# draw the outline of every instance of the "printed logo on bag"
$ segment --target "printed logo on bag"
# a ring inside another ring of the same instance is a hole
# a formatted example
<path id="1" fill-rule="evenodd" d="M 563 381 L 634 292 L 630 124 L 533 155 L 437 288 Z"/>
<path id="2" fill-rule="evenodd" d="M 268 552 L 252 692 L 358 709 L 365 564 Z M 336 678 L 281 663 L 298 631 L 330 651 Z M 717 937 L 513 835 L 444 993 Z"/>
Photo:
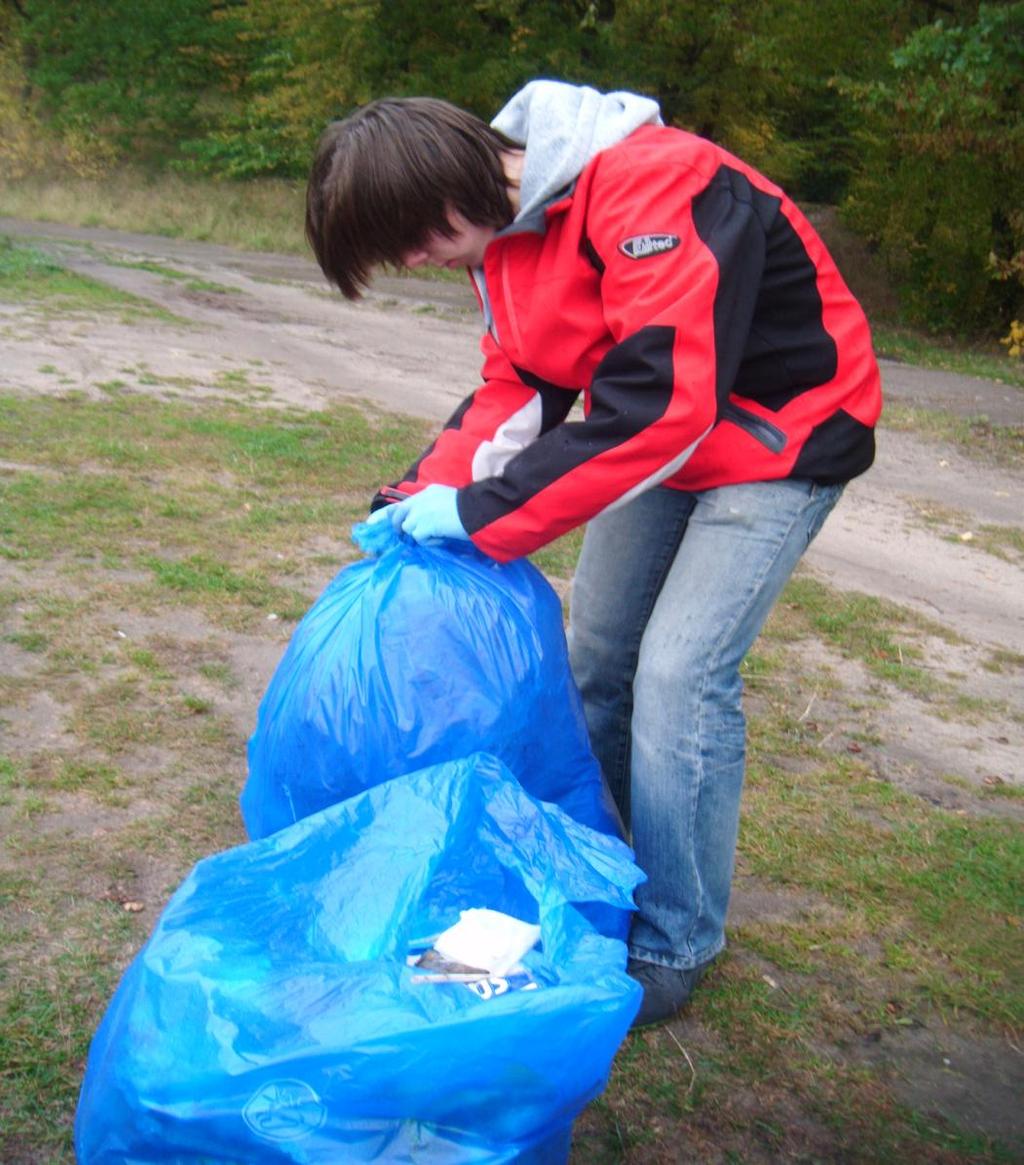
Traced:
<path id="1" fill-rule="evenodd" d="M 328 1111 L 315 1090 L 303 1081 L 294 1079 L 283 1079 L 266 1083 L 254 1093 L 243 1110 L 243 1118 L 250 1129 L 259 1138 L 273 1142 L 287 1142 L 299 1140 L 320 1128 L 326 1120 Z"/>
<path id="2" fill-rule="evenodd" d="M 619 250 L 630 259 L 637 260 L 659 255 L 677 248 L 680 244 L 680 239 L 678 235 L 663 233 L 653 233 L 633 236 L 619 243 Z"/>
<path id="3" fill-rule="evenodd" d="M 465 986 L 480 998 L 486 1000 L 498 997 L 512 991 L 521 991 L 537 990 L 540 986 L 524 968 L 503 977 L 492 977 L 466 983 Z"/>

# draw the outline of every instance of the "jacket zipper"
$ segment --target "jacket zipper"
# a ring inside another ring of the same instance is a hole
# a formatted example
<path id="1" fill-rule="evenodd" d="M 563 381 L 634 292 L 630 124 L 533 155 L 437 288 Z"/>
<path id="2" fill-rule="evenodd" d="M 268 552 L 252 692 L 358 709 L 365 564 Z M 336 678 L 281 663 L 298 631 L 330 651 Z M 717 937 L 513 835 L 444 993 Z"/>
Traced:
<path id="1" fill-rule="evenodd" d="M 786 433 L 775 425 L 754 413 L 732 402 L 727 402 L 721 413 L 720 420 L 728 421 L 738 426 L 773 453 L 780 454 L 785 449 L 788 439 Z"/>

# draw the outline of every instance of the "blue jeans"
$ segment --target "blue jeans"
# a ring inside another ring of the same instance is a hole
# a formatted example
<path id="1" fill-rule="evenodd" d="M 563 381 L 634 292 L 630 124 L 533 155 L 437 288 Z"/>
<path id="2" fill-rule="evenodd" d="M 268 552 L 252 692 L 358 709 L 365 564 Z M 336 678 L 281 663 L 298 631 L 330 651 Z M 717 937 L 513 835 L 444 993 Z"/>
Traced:
<path id="1" fill-rule="evenodd" d="M 843 486 L 785 480 L 735 485 L 693 493 L 658 487 L 589 523 L 572 589 L 569 640 L 573 673 L 582 695 L 592 745 L 648 879 L 636 892 L 637 911 L 629 938 L 632 957 L 685 970 L 709 961 L 725 947 L 724 926 L 733 871 L 745 755 L 745 730 L 739 667 L 799 559 L 840 497 Z"/>

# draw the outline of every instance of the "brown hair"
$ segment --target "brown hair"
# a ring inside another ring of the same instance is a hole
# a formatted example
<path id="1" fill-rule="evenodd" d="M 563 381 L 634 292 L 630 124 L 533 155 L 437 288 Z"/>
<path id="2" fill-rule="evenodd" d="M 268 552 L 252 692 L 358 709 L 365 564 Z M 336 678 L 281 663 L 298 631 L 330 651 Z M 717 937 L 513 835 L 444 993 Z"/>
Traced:
<path id="1" fill-rule="evenodd" d="M 372 102 L 341 121 L 332 122 L 320 137 L 307 186 L 306 235 L 323 271 L 348 299 L 357 299 L 366 288 L 372 269 L 381 264 L 401 265 L 402 256 L 419 248 L 432 232 L 452 237 L 447 213 L 453 208 L 474 225 L 504 227 L 514 218 L 502 158 L 504 152 L 520 146 L 473 115 L 444 101 L 430 98 L 388 98 Z"/>

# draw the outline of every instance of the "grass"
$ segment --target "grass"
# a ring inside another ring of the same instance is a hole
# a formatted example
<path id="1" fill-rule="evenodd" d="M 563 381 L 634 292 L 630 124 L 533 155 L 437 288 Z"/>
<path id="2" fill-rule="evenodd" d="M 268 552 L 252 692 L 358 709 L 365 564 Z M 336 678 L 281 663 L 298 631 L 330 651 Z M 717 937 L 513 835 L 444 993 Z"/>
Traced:
<path id="1" fill-rule="evenodd" d="M 979 344 L 973 347 L 947 339 L 927 336 L 909 329 L 888 324 L 873 323 L 872 330 L 876 350 L 881 357 L 926 368 L 991 379 L 1024 389 L 1024 361 L 1010 357 L 996 344 Z"/>
<path id="2" fill-rule="evenodd" d="M 181 283 L 189 291 L 219 294 L 240 294 L 240 289 L 212 281 L 198 279 L 187 273 L 153 261 L 145 260 L 141 261 L 114 261 L 111 265 L 134 270 L 139 270 L 159 276 L 167 283 Z"/>
<path id="3" fill-rule="evenodd" d="M 236 799 L 244 740 L 222 706 L 239 682 L 226 628 L 246 628 L 254 643 L 300 617 L 313 597 L 302 565 L 308 542 L 336 540 L 334 569 L 352 553 L 346 532 L 378 485 L 383 466 L 411 460 L 425 435 L 416 425 L 351 410 L 315 415 L 272 416 L 230 406 L 202 409 L 124 397 L 95 403 L 73 396 L 44 400 L 0 398 L 0 458 L 30 468 L 0 473 L 0 538 L 4 571 L 1 649 L 29 662 L 3 681 L 3 720 L 29 726 L 6 737 L 10 751 L 0 758 L 0 925 L 5 939 L 0 956 L 0 1160 L 70 1161 L 70 1123 L 88 1042 L 119 975 L 170 892 L 197 858 L 241 841 Z M 181 639 L 173 611 L 204 629 L 195 642 Z M 31 731 L 32 707 L 45 709 L 50 738 Z M 119 900 L 144 903 L 128 915 Z"/>
<path id="4" fill-rule="evenodd" d="M 0 235 L 0 300 L 36 304 L 52 314 L 116 311 L 125 320 L 142 317 L 172 320 L 172 316 L 144 299 L 122 292 L 104 283 L 69 271 L 32 246 L 14 243 L 10 238 Z"/>
<path id="5" fill-rule="evenodd" d="M 952 507 L 946 506 L 927 498 L 910 498 L 909 501 L 923 525 L 939 532 L 947 541 L 971 547 L 1007 562 L 1018 564 L 1024 561 L 1024 532 L 1020 528 L 993 524 L 975 525 L 970 514 Z"/>
<path id="6" fill-rule="evenodd" d="M 0 1159 L 68 1162 L 70 1122 L 87 1043 L 121 972 L 192 862 L 242 840 L 235 798 L 243 777 L 244 733 L 228 711 L 239 690 L 239 645 L 278 644 L 346 555 L 345 533 L 378 483 L 411 460 L 426 434 L 420 424 L 343 408 L 322 413 L 267 412 L 230 402 L 194 404 L 127 395 L 94 402 L 72 397 L 2 399 L 0 459 L 26 468 L 0 475 L 4 583 L 0 598 L 3 646 L 19 664 L 5 682 L 5 717 L 46 705 L 60 731 L 56 742 L 20 729 L 0 763 L 0 919 L 6 938 L 0 957 Z M 802 674 L 799 643 L 811 635 L 866 667 L 880 688 L 950 702 L 957 685 L 923 666 L 940 628 L 892 605 L 799 578 L 791 584 L 745 671 L 752 693 L 768 693 L 752 720 L 750 774 L 739 856 L 741 876 L 757 879 L 781 898 L 797 890 L 806 906 L 786 921 L 746 922 L 689 1011 L 690 1037 L 666 1030 L 630 1037 L 619 1054 L 610 1087 L 579 1123 L 576 1157 L 582 1161 L 674 1161 L 672 1146 L 686 1144 L 693 1160 L 784 1159 L 1009 1161 L 1011 1149 L 897 1101 L 886 1075 L 848 1047 L 944 1019 L 992 1041 L 1022 1024 L 1019 903 L 1014 892 L 1024 874 L 1019 829 L 996 816 L 953 816 L 877 777 L 864 756 L 837 746 L 829 726 L 801 716 L 811 684 L 828 680 Z M 567 540 L 537 557 L 557 584 L 571 575 L 579 540 Z M 1005 652 L 992 666 L 1017 670 L 1021 660 Z"/>
<path id="7" fill-rule="evenodd" d="M 6 443 L 31 451 L 33 470 L 0 479 L 0 558 L 26 563 L 62 558 L 65 570 L 90 569 L 107 554 L 148 580 L 135 584 L 139 601 L 197 603 L 213 618 L 238 619 L 243 610 L 253 618 L 296 618 L 309 600 L 292 587 L 291 578 L 298 571 L 291 539 L 297 531 L 335 537 L 342 545 L 347 528 L 364 513 L 368 499 L 397 463 L 414 457 L 413 429 L 348 408 L 324 414 L 287 413 L 264 419 L 240 406 L 208 411 L 126 395 L 97 404 L 73 398 L 52 401 L 49 407 L 25 398 L 0 399 Z M 20 632 L 44 639 L 52 622 L 40 611 L 34 624 Z M 195 549 L 191 540 L 199 523 L 206 530 L 205 549 Z"/>
<path id="8" fill-rule="evenodd" d="M 144 364 L 120 368 L 99 402 L 83 395 L 0 398 L 0 905 L 0 1161 L 70 1163 L 70 1129 L 86 1049 L 119 975 L 149 933 L 165 901 L 197 859 L 242 841 L 236 797 L 244 777 L 245 738 L 256 711 L 252 660 L 279 657 L 295 622 L 339 566 L 355 554 L 346 533 L 378 486 L 412 461 L 429 434 L 420 422 L 357 409 L 263 411 L 236 397 L 260 392 L 256 368 L 222 373 L 218 385 L 233 395 L 221 401 L 156 400 L 139 391 L 157 380 Z M 889 742 L 873 722 L 873 708 L 904 695 L 941 716 L 969 718 L 990 734 L 1009 733 L 1003 706 L 974 697 L 971 674 L 952 675 L 934 660 L 935 646 L 964 647 L 941 625 L 871 596 L 838 592 L 802 574 L 791 582 L 743 671 L 751 702 L 749 774 L 738 857 L 739 876 L 763 888 L 775 910 L 735 925 L 731 945 L 679 1025 L 629 1037 L 619 1052 L 609 1088 L 578 1122 L 574 1162 L 775 1161 L 1010 1162 L 1021 1150 L 907 1099 L 867 1047 L 896 1045 L 907 1033 L 954 1032 L 989 1057 L 1017 1038 L 1024 1014 L 1019 891 L 1024 874 L 1017 785 L 961 781 L 962 812 L 948 812 L 888 778 L 884 760 Z M 11 286 L 34 287 L 42 304 L 66 294 L 56 270 L 30 248 L 7 247 Z M 863 669 L 868 690 L 854 694 L 825 666 L 809 670 L 804 649 L 811 642 Z M 534 560 L 564 592 L 580 549 L 578 533 L 542 551 Z M 974 531 L 979 549 L 1019 562 L 1019 533 L 996 526 Z M 985 675 L 1016 680 L 1023 658 L 1004 648 L 984 659 Z M 954 536 L 962 523 L 955 512 L 934 508 L 921 519 Z"/>
<path id="9" fill-rule="evenodd" d="M 922 408 L 888 401 L 883 412 L 882 423 L 884 427 L 912 433 L 933 441 L 949 443 L 968 456 L 987 458 L 996 464 L 1013 469 L 1020 469 L 1024 462 L 1024 425 L 1003 425 L 994 423 L 984 417 L 965 417 L 942 409 Z"/>
<path id="10" fill-rule="evenodd" d="M 776 944 L 769 956 L 784 970 L 828 969 L 832 981 L 848 980 L 847 989 L 860 996 L 864 1016 L 872 1013 L 877 954 L 863 955 L 866 937 L 883 944 L 881 963 L 886 969 L 888 1001 L 901 1000 L 900 1014 L 941 1010 L 972 1014 L 995 1028 L 1019 1028 L 1024 1020 L 1024 1002 L 1011 984 L 1019 961 L 1019 902 L 1015 887 L 1024 871 L 1024 846 L 1016 823 L 989 819 L 969 823 L 935 818 L 918 798 L 881 786 L 858 764 L 834 765 L 819 759 L 809 780 L 768 763 L 752 765 L 743 850 L 749 872 L 818 892 L 829 902 L 843 903 L 849 933 L 841 943 L 820 926 L 790 926 L 784 936 L 767 927 Z M 813 959 L 801 966 L 812 945 L 816 947 Z M 786 957 L 797 946 L 795 965 Z M 846 796 L 835 796 L 840 783 Z"/>
<path id="11" fill-rule="evenodd" d="M 931 671 L 919 666 L 927 654 L 923 641 L 929 636 L 956 641 L 944 627 L 892 602 L 856 592 L 838 592 L 809 576 L 798 575 L 787 586 L 775 618 L 766 633 L 766 639 L 787 639 L 803 634 L 813 633 L 837 649 L 845 657 L 858 660 L 874 676 L 912 694 L 927 698 L 951 693 L 954 688 Z"/>
<path id="12" fill-rule="evenodd" d="M 140 170 L 127 168 L 94 179 L 68 175 L 31 177 L 0 183 L 0 216 L 133 231 L 227 245 L 251 250 L 290 253 L 309 253 L 303 235 L 304 183 L 268 179 L 252 182 L 223 181 L 165 173 L 148 174 Z"/>

